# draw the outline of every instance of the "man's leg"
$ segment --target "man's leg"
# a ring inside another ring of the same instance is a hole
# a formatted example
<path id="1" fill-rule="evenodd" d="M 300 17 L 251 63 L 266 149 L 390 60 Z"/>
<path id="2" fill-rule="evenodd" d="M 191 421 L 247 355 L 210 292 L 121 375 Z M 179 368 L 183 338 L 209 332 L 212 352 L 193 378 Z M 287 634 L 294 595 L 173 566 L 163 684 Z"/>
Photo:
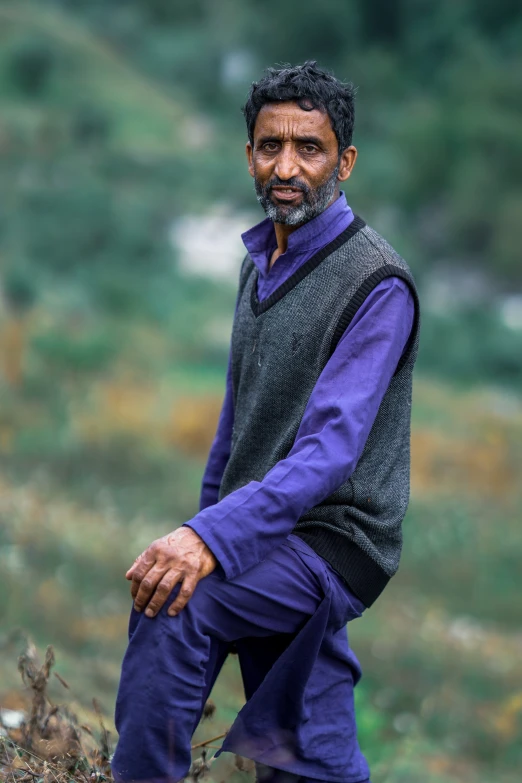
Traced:
<path id="1" fill-rule="evenodd" d="M 214 573 L 200 581 L 186 608 L 176 617 L 168 616 L 167 609 L 176 594 L 177 588 L 158 615 L 151 619 L 133 612 L 129 645 L 123 663 L 116 710 L 116 724 L 120 738 L 112 764 L 114 777 L 120 781 L 180 781 L 189 771 L 191 738 L 200 719 L 204 703 L 231 642 L 246 637 L 266 637 L 281 634 L 294 635 L 315 611 L 323 597 L 319 582 L 304 565 L 293 549 L 286 544 L 274 550 L 266 560 L 234 580 L 227 582 Z"/>
<path id="2" fill-rule="evenodd" d="M 293 639 L 294 634 L 281 634 L 263 639 L 249 637 L 239 640 L 236 644 L 246 699 L 250 699 L 262 682 L 268 672 Z M 256 763 L 256 782 L 261 783 L 299 783 L 300 777 L 294 774 L 274 769 L 265 765 Z"/>
<path id="3" fill-rule="evenodd" d="M 249 637 L 239 640 L 236 645 L 237 649 L 246 698 L 251 698 L 271 668 L 294 637 L 294 635 L 282 634 L 264 639 Z M 329 783 L 318 779 L 306 778 L 298 775 L 261 764 L 256 763 L 256 783 Z M 372 783 L 368 778 L 364 783 Z"/>
<path id="4" fill-rule="evenodd" d="M 256 766 L 256 783 L 330 783 L 327 781 L 323 781 L 316 779 L 301 777 L 281 770 L 277 770 L 258 764 Z M 366 781 L 361 781 L 361 783 L 372 783 L 368 778 Z"/>
<path id="5" fill-rule="evenodd" d="M 237 649 L 246 698 L 250 699 L 259 687 L 274 664 L 293 639 L 295 635 L 285 634 L 279 634 L 265 639 L 257 639 L 253 637 L 248 637 L 237 642 Z M 256 783 L 304 783 L 303 778 L 290 772 L 256 763 Z"/>

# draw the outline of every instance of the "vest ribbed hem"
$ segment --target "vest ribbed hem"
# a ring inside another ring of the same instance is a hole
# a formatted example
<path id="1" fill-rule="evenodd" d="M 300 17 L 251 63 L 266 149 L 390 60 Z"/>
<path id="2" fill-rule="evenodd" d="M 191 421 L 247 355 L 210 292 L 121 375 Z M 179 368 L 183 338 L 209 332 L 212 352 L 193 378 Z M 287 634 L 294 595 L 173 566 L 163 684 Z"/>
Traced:
<path id="1" fill-rule="evenodd" d="M 370 607 L 385 588 L 391 577 L 382 570 L 378 564 L 350 539 L 342 533 L 336 533 L 330 528 L 313 527 L 309 526 L 306 530 L 293 528 L 292 533 L 303 539 L 313 550 L 327 561 L 339 574 L 349 587 L 366 606 Z"/>

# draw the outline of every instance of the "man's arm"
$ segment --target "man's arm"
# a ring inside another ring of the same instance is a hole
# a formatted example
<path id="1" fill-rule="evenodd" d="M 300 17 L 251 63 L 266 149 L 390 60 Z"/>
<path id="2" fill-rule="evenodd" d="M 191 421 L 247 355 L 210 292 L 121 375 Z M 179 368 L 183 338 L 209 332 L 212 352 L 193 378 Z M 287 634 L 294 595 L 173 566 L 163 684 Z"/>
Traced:
<path id="1" fill-rule="evenodd" d="M 382 400 L 410 335 L 414 314 L 413 298 L 407 284 L 399 278 L 391 277 L 381 282 L 366 299 L 342 337 L 319 378 L 310 397 L 293 446 L 287 457 L 276 464 L 260 482 L 253 481 L 226 496 L 216 505 L 202 511 L 184 525 L 193 529 L 205 542 L 220 563 L 227 579 L 232 579 L 264 559 L 270 550 L 283 542 L 301 515 L 322 501 L 350 477 L 358 462 Z"/>
<path id="2" fill-rule="evenodd" d="M 156 615 L 177 583 L 182 582 L 176 600 L 169 609 L 169 614 L 174 615 L 183 608 L 192 594 L 199 580 L 213 571 L 217 564 L 216 558 L 199 536 L 188 527 L 182 527 L 153 542 L 135 561 L 126 574 L 126 578 L 131 581 L 131 593 L 136 611 L 140 611 L 146 607 L 146 614 L 151 617 Z M 225 395 L 215 436 L 205 468 L 200 496 L 200 511 L 217 503 L 222 476 L 230 455 L 231 441 L 234 413 L 230 347 L 228 361 Z M 241 268 L 239 289 L 236 298 L 235 313 L 238 305 L 245 260 Z"/>
<path id="3" fill-rule="evenodd" d="M 155 615 L 178 581 L 184 581 L 179 596 L 180 609 L 191 595 L 199 579 L 211 572 L 216 566 L 216 559 L 201 539 L 189 527 L 176 531 L 153 543 L 136 561 L 126 575 L 132 582 L 131 593 L 138 611 L 146 605 L 155 589 L 155 599 L 149 603 L 150 617 Z M 229 353 L 225 395 L 214 440 L 210 450 L 203 478 L 200 499 L 200 510 L 216 504 L 223 473 L 230 455 L 231 439 L 234 415 L 234 410 L 231 367 L 231 353 Z M 176 567 L 172 567 L 175 561 Z"/>
<path id="4" fill-rule="evenodd" d="M 225 395 L 218 423 L 216 434 L 212 444 L 203 477 L 201 490 L 199 507 L 200 511 L 217 503 L 220 485 L 226 465 L 230 456 L 232 431 L 234 418 L 234 407 L 231 368 L 231 352 L 229 352 Z"/>
<path id="5" fill-rule="evenodd" d="M 334 491 L 349 478 L 356 466 L 382 400 L 410 334 L 414 315 L 413 298 L 406 283 L 397 278 L 387 278 L 378 285 L 366 299 L 347 328 L 319 378 L 307 405 L 293 446 L 287 457 L 276 464 L 260 482 L 253 481 L 231 493 L 216 504 L 205 508 L 179 529 L 152 544 L 138 559 L 126 575 L 132 582 L 132 592 L 137 610 L 147 606 L 147 614 L 154 616 L 165 602 L 175 584 L 182 581 L 180 592 L 169 610 L 169 614 L 176 614 L 185 606 L 199 580 L 212 571 L 219 561 L 226 579 L 232 579 L 263 560 L 271 549 L 280 545 L 290 533 L 299 517 Z"/>
<path id="6" fill-rule="evenodd" d="M 199 509 L 201 511 L 209 506 L 214 505 L 218 502 L 219 491 L 224 471 L 230 456 L 232 434 L 234 419 L 234 404 L 232 374 L 232 352 L 230 344 L 226 377 L 225 394 L 219 419 L 216 434 L 210 450 L 202 481 Z M 235 306 L 234 317 L 237 312 L 239 300 L 239 292 L 237 293 Z M 240 274 L 243 275 L 243 266 Z"/>

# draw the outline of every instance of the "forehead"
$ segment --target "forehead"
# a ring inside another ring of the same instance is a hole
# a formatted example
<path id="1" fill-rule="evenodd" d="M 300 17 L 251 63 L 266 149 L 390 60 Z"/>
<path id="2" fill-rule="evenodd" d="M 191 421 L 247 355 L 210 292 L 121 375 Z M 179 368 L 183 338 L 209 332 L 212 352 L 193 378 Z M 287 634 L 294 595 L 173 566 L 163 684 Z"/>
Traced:
<path id="1" fill-rule="evenodd" d="M 254 131 L 254 138 L 269 136 L 284 139 L 307 136 L 316 136 L 333 143 L 338 143 L 331 125 L 330 119 L 326 111 L 315 109 L 308 111 L 301 109 L 295 101 L 286 101 L 277 103 L 267 103 L 260 110 L 256 119 Z"/>

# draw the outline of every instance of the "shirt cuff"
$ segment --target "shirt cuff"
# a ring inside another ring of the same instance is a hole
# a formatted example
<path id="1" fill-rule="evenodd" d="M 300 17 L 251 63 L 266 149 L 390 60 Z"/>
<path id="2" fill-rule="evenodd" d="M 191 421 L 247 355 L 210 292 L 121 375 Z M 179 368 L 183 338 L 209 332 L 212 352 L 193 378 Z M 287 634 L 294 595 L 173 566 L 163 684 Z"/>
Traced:
<path id="1" fill-rule="evenodd" d="M 219 564 L 222 578 L 228 581 L 237 576 L 237 569 L 229 559 L 226 553 L 222 548 L 219 541 L 204 524 L 195 520 L 187 522 L 182 525 L 191 528 L 204 542 L 216 558 Z"/>

